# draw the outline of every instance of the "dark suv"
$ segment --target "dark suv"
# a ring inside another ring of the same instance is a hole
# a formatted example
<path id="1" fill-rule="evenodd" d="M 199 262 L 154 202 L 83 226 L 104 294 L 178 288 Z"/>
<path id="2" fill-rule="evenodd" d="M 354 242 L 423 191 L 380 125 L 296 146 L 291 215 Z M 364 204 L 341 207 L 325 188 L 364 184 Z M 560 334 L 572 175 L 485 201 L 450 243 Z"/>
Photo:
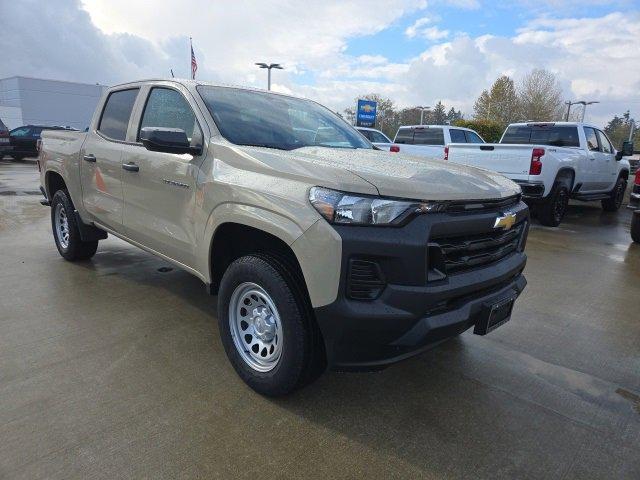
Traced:
<path id="1" fill-rule="evenodd" d="M 37 142 L 40 138 L 42 130 L 76 130 L 69 127 L 55 126 L 29 125 L 25 125 L 9 131 L 9 148 L 4 152 L 18 161 L 26 157 L 35 157 L 38 155 L 37 146 Z"/>

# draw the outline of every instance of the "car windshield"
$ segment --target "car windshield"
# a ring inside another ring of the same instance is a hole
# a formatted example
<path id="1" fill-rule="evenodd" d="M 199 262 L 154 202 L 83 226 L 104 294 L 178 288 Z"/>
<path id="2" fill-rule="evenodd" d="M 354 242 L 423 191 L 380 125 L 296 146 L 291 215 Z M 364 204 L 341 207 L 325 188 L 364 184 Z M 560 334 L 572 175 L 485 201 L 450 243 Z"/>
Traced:
<path id="1" fill-rule="evenodd" d="M 235 144 L 265 147 L 286 150 L 291 150 L 308 146 L 318 146 L 335 148 L 366 149 L 374 148 L 355 129 L 329 110 L 312 101 L 267 93 L 234 88 L 206 86 L 201 85 L 197 88 L 223 137 Z"/>

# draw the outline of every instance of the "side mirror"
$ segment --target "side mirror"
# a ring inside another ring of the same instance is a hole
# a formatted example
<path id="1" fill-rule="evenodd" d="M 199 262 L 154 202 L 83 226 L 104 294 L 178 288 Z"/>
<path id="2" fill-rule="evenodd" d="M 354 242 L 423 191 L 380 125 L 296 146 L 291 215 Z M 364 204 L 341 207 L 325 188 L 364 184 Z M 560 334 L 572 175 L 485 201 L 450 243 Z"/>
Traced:
<path id="1" fill-rule="evenodd" d="M 140 133 L 140 140 L 145 147 L 150 151 L 173 153 L 180 154 L 189 153 L 193 155 L 200 155 L 202 152 L 202 146 L 191 146 L 184 130 L 175 128 L 147 127 L 143 127 Z"/>

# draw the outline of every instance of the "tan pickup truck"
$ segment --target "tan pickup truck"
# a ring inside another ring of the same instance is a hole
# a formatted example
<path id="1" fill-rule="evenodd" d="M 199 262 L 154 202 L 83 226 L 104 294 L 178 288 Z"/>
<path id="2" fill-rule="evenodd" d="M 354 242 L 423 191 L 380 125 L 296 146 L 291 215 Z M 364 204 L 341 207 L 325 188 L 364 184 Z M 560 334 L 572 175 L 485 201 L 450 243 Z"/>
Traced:
<path id="1" fill-rule="evenodd" d="M 316 378 L 325 368 L 372 369 L 400 360 L 473 327 L 475 333 L 484 334 L 509 320 L 514 301 L 527 284 L 523 276 L 529 215 L 516 183 L 487 171 L 380 151 L 341 118 L 313 101 L 263 91 L 219 86 L 190 81 L 139 81 L 110 88 L 98 106 L 87 132 L 44 132 L 38 159 L 45 205 L 50 205 L 53 233 L 58 251 L 68 261 L 91 259 L 107 232 L 179 266 L 200 278 L 218 298 L 219 332 L 228 357 L 241 378 L 256 391 L 268 395 L 283 395 Z"/>

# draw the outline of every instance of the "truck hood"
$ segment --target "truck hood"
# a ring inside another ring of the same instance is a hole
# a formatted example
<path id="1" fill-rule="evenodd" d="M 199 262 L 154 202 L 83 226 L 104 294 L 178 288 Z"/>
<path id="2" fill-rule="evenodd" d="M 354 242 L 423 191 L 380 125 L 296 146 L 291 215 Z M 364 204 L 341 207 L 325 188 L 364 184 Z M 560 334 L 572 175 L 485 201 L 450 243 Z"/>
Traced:
<path id="1" fill-rule="evenodd" d="M 520 193 L 520 186 L 499 174 L 488 170 L 421 157 L 375 150 L 314 147 L 306 147 L 290 151 L 284 151 L 258 147 L 237 147 L 255 158 L 268 164 L 279 163 L 274 157 L 279 157 L 294 169 L 302 167 L 306 170 L 316 172 L 320 186 L 336 188 L 336 185 L 322 184 L 320 180 L 329 178 L 328 172 L 344 171 L 343 181 L 353 176 L 357 176 L 375 187 L 380 195 L 421 200 L 481 200 L 503 198 Z"/>

